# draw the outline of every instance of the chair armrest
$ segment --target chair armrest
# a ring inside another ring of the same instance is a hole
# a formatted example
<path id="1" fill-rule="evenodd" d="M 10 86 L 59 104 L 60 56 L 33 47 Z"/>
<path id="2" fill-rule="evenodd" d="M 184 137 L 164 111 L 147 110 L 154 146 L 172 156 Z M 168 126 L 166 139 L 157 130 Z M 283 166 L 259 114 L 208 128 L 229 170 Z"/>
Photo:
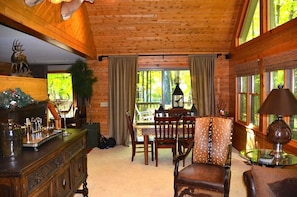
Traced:
<path id="1" fill-rule="evenodd" d="M 252 170 L 248 170 L 249 171 L 245 171 L 243 174 L 243 179 L 247 189 L 247 196 L 250 197 L 256 197 L 256 191 L 254 182 L 253 177 L 251 171 Z"/>
<path id="2" fill-rule="evenodd" d="M 194 142 L 192 139 L 188 146 L 187 148 L 186 146 L 187 151 L 185 153 L 179 154 L 174 157 L 174 162 L 177 163 L 182 160 L 186 158 L 191 151 L 193 147 L 194 143 Z"/>
<path id="3" fill-rule="evenodd" d="M 225 167 L 231 167 L 231 163 L 232 157 L 231 159 L 232 155 L 232 144 L 229 144 L 228 146 L 228 150 L 227 155 L 228 153 L 227 158 L 225 163 Z"/>
<path id="4" fill-rule="evenodd" d="M 192 149 L 194 144 L 194 140 L 191 140 L 191 141 L 188 146 L 187 149 L 187 151 L 185 153 L 177 155 L 174 158 L 175 168 L 174 172 L 174 176 L 177 176 L 178 174 L 179 165 L 179 161 L 180 161 L 186 158 L 189 153 L 190 153 Z"/>

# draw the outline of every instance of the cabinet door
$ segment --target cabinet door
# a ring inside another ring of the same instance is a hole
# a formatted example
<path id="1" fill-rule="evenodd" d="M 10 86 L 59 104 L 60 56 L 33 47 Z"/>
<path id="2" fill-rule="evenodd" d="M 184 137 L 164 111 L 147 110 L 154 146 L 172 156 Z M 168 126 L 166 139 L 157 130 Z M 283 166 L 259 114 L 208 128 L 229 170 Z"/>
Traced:
<path id="1" fill-rule="evenodd" d="M 20 185 L 18 180 L 13 178 L 1 178 L 0 181 L 0 196 L 10 197 L 14 197 L 21 196 L 21 189 L 22 189 Z"/>
<path id="2" fill-rule="evenodd" d="M 70 172 L 70 166 L 68 165 L 60 171 L 58 173 L 54 180 L 55 183 L 53 184 L 55 185 L 54 190 L 54 196 L 60 197 L 63 196 L 63 197 L 70 196 L 70 195 L 72 191 L 71 179 Z"/>
<path id="3" fill-rule="evenodd" d="M 85 156 L 85 151 L 81 151 L 71 162 L 72 170 L 71 170 L 73 181 L 73 185 L 75 190 L 76 189 L 81 185 L 82 181 L 86 179 L 87 175 L 86 158 L 87 160 L 86 154 Z"/>

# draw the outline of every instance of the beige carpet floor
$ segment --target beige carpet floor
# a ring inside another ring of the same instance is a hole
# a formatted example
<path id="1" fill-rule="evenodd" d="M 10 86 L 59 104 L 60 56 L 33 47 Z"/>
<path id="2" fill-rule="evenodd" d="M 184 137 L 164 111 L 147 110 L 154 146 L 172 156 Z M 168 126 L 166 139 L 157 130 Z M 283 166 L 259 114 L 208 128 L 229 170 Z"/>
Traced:
<path id="1" fill-rule="evenodd" d="M 172 159 L 171 150 L 164 149 L 159 151 L 159 166 L 155 168 L 155 162 L 149 161 L 149 165 L 144 165 L 144 158 L 142 152 L 135 155 L 134 162 L 131 162 L 131 147 L 118 146 L 108 149 L 103 149 L 95 148 L 87 155 L 88 161 L 88 178 L 87 180 L 89 192 L 89 197 L 169 197 L 173 197 L 174 190 L 173 189 L 173 174 L 174 166 L 172 163 Z M 237 149 L 233 149 L 232 160 L 232 172 L 230 197 L 241 197 L 246 196 L 246 191 L 242 179 L 242 173 L 251 167 L 243 163 L 243 159 L 239 157 Z M 190 158 L 187 159 L 186 164 L 190 164 Z M 76 194 L 75 197 L 78 197 L 82 195 Z"/>

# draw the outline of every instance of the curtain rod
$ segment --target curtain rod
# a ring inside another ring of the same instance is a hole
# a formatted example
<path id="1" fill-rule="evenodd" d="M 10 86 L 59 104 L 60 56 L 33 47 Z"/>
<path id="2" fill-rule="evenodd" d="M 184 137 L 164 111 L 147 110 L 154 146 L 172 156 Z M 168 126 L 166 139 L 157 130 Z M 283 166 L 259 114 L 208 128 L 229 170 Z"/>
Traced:
<path id="1" fill-rule="evenodd" d="M 137 55 L 140 56 L 187 56 L 190 54 L 144 54 L 142 55 Z M 108 56 L 101 55 L 103 56 L 98 56 L 98 61 L 102 61 L 104 59 L 102 58 L 107 58 Z M 226 54 L 225 57 L 225 59 L 230 59 L 230 54 Z M 217 54 L 217 57 L 224 55 L 220 53 L 221 54 Z"/>

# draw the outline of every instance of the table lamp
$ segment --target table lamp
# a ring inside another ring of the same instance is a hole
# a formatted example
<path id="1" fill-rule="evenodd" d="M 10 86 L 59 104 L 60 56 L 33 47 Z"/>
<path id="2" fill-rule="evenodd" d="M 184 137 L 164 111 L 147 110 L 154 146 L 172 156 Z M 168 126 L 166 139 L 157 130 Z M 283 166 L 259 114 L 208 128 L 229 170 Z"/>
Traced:
<path id="1" fill-rule="evenodd" d="M 273 89 L 269 94 L 263 103 L 257 113 L 264 114 L 273 114 L 277 115 L 277 119 L 272 122 L 268 127 L 267 132 L 267 137 L 274 145 L 274 154 L 275 158 L 281 158 L 283 152 L 282 148 L 283 144 L 287 144 L 292 139 L 292 133 L 290 128 L 282 118 L 283 115 L 289 116 L 297 114 L 297 101 L 295 97 L 289 89 L 283 89 L 283 85 L 279 85 L 277 89 Z"/>

